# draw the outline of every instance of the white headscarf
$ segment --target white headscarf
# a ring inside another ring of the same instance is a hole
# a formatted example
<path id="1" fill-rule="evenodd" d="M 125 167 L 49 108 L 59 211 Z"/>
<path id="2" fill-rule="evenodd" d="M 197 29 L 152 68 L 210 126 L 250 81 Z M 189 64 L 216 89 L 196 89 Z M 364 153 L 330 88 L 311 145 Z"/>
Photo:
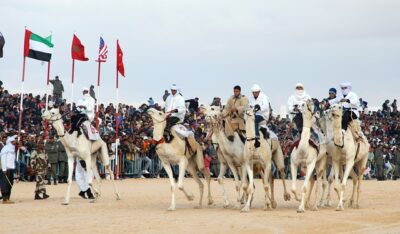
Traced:
<path id="1" fill-rule="evenodd" d="M 307 95 L 306 90 L 305 92 L 304 85 L 301 83 L 297 83 L 295 87 L 295 88 L 300 87 L 304 88 L 302 89 L 304 90 L 299 90 L 295 89 L 295 95 L 294 95 L 296 99 L 296 100 L 300 101 L 304 100 L 304 99 Z"/>
<path id="2" fill-rule="evenodd" d="M 12 141 L 15 141 L 17 137 L 17 135 L 13 135 L 15 136 L 8 137 L 6 143 L 6 145 L 2 148 L 1 152 L 2 154 L 5 153 L 11 153 L 15 152 L 15 145 L 12 144 Z"/>
<path id="3" fill-rule="evenodd" d="M 346 82 L 342 82 L 340 85 L 341 88 L 345 87 L 345 89 L 341 89 L 341 91 L 344 96 L 349 95 L 347 94 L 351 91 L 352 87 L 351 83 L 348 81 L 344 81 Z"/>

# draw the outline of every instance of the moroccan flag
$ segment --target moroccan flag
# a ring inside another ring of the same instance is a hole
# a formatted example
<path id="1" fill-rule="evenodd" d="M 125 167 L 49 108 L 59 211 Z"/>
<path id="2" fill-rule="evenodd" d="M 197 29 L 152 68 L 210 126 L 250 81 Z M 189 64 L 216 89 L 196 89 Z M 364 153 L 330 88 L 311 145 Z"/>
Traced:
<path id="1" fill-rule="evenodd" d="M 0 58 L 4 57 L 3 56 L 3 48 L 5 44 L 5 40 L 1 32 L 0 33 Z"/>
<path id="2" fill-rule="evenodd" d="M 25 30 L 25 35 L 24 52 L 24 56 L 43 61 L 50 61 L 52 53 L 52 49 L 54 46 L 51 42 L 51 35 L 45 38 L 39 36 L 39 35 L 35 34 L 28 30 Z"/>
<path id="3" fill-rule="evenodd" d="M 85 54 L 84 47 L 78 37 L 74 34 L 73 37 L 72 45 L 71 49 L 71 53 L 72 59 L 83 61 L 88 61 L 89 59 L 85 57 Z"/>
<path id="4" fill-rule="evenodd" d="M 123 53 L 120 47 L 119 42 L 117 39 L 117 70 L 121 75 L 125 77 L 124 69 L 123 58 Z"/>

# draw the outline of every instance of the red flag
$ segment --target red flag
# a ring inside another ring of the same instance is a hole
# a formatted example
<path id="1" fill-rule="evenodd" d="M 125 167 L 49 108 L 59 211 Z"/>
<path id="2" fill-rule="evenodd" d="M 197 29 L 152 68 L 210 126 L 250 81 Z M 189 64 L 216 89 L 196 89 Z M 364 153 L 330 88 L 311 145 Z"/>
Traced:
<path id="1" fill-rule="evenodd" d="M 123 58 L 123 53 L 120 47 L 119 42 L 117 39 L 117 70 L 121 75 L 125 77 L 124 69 Z"/>
<path id="2" fill-rule="evenodd" d="M 89 59 L 85 57 L 85 54 L 84 47 L 78 37 L 74 34 L 73 37 L 72 45 L 71 49 L 71 53 L 72 59 L 83 61 L 88 61 Z"/>

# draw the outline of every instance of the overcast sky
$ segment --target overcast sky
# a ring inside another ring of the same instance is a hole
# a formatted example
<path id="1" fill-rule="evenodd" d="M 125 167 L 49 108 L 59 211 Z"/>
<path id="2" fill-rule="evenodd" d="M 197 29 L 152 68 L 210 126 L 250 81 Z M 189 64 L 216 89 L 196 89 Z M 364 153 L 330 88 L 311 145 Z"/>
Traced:
<path id="1" fill-rule="evenodd" d="M 201 102 L 209 103 L 215 95 L 226 99 L 232 92 L 232 87 L 237 84 L 242 86 L 242 92 L 249 96 L 251 84 L 258 83 L 269 97 L 274 108 L 284 105 L 294 89 L 295 83 L 302 82 L 311 96 L 319 98 L 325 97 L 330 87 L 337 87 L 340 82 L 347 80 L 352 82 L 354 91 L 369 102 L 371 106 L 378 106 L 387 98 L 399 98 L 400 78 L 400 0 L 318 0 L 314 1 L 260 0 L 135 0 L 128 1 L 114 0 L 27 0 L 9 1 L 1 0 L 0 5 L 0 30 L 5 38 L 4 58 L 0 59 L 0 78 L 11 91 L 19 91 L 22 72 L 24 26 L 42 36 L 53 35 L 54 51 L 51 63 L 51 77 L 59 75 L 64 84 L 66 98 L 70 99 L 71 68 L 72 64 L 70 52 L 74 30 L 85 46 L 90 62 L 76 62 L 75 101 L 79 98 L 81 88 L 97 82 L 97 65 L 94 61 L 97 56 L 100 34 L 109 46 L 109 59 L 102 67 L 100 102 L 115 101 L 115 46 L 117 37 L 124 52 L 126 78 L 120 80 L 120 98 L 122 102 L 137 104 L 146 101 L 148 97 L 160 100 L 164 90 L 174 82 L 180 87 L 186 99 L 199 97 Z M 27 59 L 26 76 L 26 90 L 35 93 L 45 90 L 47 67 L 34 59 Z"/>

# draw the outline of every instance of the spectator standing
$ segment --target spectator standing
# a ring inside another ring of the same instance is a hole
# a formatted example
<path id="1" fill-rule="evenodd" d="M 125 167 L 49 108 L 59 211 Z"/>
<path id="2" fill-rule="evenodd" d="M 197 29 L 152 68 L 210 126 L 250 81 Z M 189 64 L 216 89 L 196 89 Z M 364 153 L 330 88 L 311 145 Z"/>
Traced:
<path id="1" fill-rule="evenodd" d="M 170 94 L 168 90 L 165 90 L 164 93 L 163 98 L 164 103 Z"/>
<path id="2" fill-rule="evenodd" d="M 375 156 L 374 160 L 376 165 L 376 177 L 378 181 L 380 181 L 384 180 L 384 157 L 383 146 L 381 143 L 375 151 Z"/>
<path id="3" fill-rule="evenodd" d="M 91 85 L 89 91 L 89 95 L 96 101 L 97 101 L 96 97 L 96 93 L 94 91 L 94 85 Z"/>
<path id="4" fill-rule="evenodd" d="M 58 152 L 58 145 L 56 141 L 55 143 L 54 135 L 52 135 L 49 137 L 49 141 L 46 143 L 45 148 L 45 152 L 47 156 L 48 160 L 48 165 L 49 169 L 47 174 L 48 178 L 48 185 L 51 185 L 51 179 L 52 177 L 54 181 L 54 185 L 57 185 L 57 172 Z"/>
<path id="5" fill-rule="evenodd" d="M 393 114 L 394 113 L 397 113 L 398 111 L 397 103 L 397 99 L 394 99 L 391 105 L 392 109 Z"/>
<path id="6" fill-rule="evenodd" d="M 58 149 L 58 157 L 59 175 L 59 183 L 67 183 L 68 173 L 68 158 L 64 145 L 60 142 L 62 141 L 57 141 Z"/>
<path id="7" fill-rule="evenodd" d="M 17 142 L 16 139 L 16 135 L 7 138 L 6 144 L 2 149 L 0 154 L 1 160 L 2 173 L 1 173 L 0 177 L 1 191 L 3 199 L 3 204 L 13 204 L 14 202 L 10 200 L 11 193 L 13 185 L 14 177 L 15 163 L 16 155 L 15 150 L 15 146 Z"/>
<path id="8" fill-rule="evenodd" d="M 50 196 L 46 194 L 46 191 L 45 182 L 44 182 L 47 169 L 47 159 L 46 155 L 44 151 L 44 145 L 42 142 L 38 144 L 37 149 L 32 152 L 31 157 L 31 164 L 35 173 L 36 186 L 35 191 L 35 195 L 34 199 L 37 200 L 46 199 Z M 43 194 L 42 197 L 39 195 Z"/>
<path id="9" fill-rule="evenodd" d="M 53 86 L 53 95 L 57 97 L 57 99 L 62 99 L 64 90 L 64 88 L 61 80 L 59 80 L 59 76 L 55 76 L 55 78 L 54 80 L 50 80 L 50 82 Z"/>

